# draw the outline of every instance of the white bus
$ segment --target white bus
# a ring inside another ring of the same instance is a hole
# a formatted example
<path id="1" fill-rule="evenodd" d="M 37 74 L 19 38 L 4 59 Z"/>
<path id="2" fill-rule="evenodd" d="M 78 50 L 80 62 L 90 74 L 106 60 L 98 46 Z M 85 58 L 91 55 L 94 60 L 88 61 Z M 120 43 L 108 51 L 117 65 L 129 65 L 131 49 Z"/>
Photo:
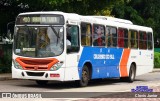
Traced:
<path id="1" fill-rule="evenodd" d="M 82 16 L 77 14 L 53 11 L 51 12 L 35 12 L 23 13 L 19 14 L 16 20 L 14 36 L 13 56 L 12 71 L 12 77 L 16 78 L 34 80 L 40 85 L 48 84 L 47 83 L 49 80 L 56 81 L 74 81 L 81 86 L 87 86 L 90 79 L 94 79 L 113 78 L 120 78 L 121 80 L 125 80 L 129 82 L 133 82 L 136 76 L 144 74 L 152 71 L 153 67 L 154 52 L 153 49 L 153 33 L 152 28 L 142 26 L 134 25 L 131 21 L 115 18 L 100 16 Z"/>

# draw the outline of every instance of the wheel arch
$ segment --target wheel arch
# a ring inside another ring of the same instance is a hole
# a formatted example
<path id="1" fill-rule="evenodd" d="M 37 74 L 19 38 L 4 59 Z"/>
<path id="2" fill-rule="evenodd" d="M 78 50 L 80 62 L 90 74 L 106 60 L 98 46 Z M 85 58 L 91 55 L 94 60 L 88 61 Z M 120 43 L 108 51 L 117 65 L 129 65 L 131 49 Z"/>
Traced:
<path id="1" fill-rule="evenodd" d="M 85 67 L 86 65 L 89 70 L 90 75 L 89 75 L 91 80 L 92 76 L 92 72 L 93 70 L 91 62 L 85 62 L 84 65 Z"/>

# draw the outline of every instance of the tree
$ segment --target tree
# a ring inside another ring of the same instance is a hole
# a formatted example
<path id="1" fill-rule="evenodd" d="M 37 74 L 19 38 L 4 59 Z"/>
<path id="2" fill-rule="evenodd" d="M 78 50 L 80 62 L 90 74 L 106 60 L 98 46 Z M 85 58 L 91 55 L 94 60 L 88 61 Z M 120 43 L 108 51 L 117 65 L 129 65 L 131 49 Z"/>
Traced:
<path id="1" fill-rule="evenodd" d="M 134 1 L 136 0 L 132 0 L 130 3 L 130 4 L 140 15 L 144 20 L 144 25 L 149 27 L 153 28 L 154 34 L 154 40 L 157 41 L 155 40 L 160 39 L 160 34 L 159 36 L 160 29 L 159 27 L 160 23 L 160 19 L 159 21 L 160 17 L 160 1 L 158 0 L 140 0 Z M 156 47 L 160 47 L 160 46 L 154 46 Z"/>
<path id="2" fill-rule="evenodd" d="M 141 25 L 143 26 L 147 26 L 153 28 L 154 36 L 154 40 L 160 39 L 160 34 L 158 34 L 160 31 L 159 24 L 160 26 L 160 8 L 159 3 L 160 5 L 160 0 L 130 0 L 124 1 L 126 0 L 121 0 L 121 2 L 115 4 L 112 10 L 111 15 L 115 15 L 113 16 L 117 17 L 130 20 L 135 24 Z M 160 46 L 156 46 L 156 47 L 160 47 Z"/>
<path id="3" fill-rule="evenodd" d="M 2 35 L 2 33 L 7 33 L 7 24 L 15 20 L 17 15 L 20 13 L 24 12 L 41 11 L 61 11 L 71 13 L 77 13 L 83 15 L 94 15 L 113 16 L 119 18 L 131 20 L 134 24 L 142 25 L 150 27 L 152 27 L 154 31 L 155 39 L 155 41 L 158 37 L 160 40 L 160 34 L 158 34 L 160 31 L 159 24 L 160 26 L 160 8 L 159 3 L 160 5 L 160 0 L 1 0 L 0 3 L 0 29 L 0 35 Z M 13 33 L 13 26 L 11 32 Z"/>

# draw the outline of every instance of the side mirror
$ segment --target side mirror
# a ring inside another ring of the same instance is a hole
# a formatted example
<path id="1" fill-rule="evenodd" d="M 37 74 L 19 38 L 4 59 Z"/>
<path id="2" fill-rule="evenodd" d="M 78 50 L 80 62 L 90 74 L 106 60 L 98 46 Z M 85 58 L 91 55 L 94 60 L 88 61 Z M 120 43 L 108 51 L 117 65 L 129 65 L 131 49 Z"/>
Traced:
<path id="1" fill-rule="evenodd" d="M 12 38 L 12 36 L 10 30 L 7 31 L 7 36 L 10 41 Z"/>

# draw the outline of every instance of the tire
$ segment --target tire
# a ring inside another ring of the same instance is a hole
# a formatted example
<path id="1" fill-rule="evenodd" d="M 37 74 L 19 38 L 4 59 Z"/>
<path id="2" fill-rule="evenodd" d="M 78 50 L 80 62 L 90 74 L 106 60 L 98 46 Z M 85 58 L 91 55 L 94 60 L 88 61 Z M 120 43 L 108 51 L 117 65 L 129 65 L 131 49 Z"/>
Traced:
<path id="1" fill-rule="evenodd" d="M 127 77 L 122 77 L 121 76 L 120 81 L 124 82 L 128 82 L 132 83 L 135 79 L 136 73 L 135 65 L 131 64 L 130 71 L 129 72 L 129 76 Z"/>
<path id="2" fill-rule="evenodd" d="M 77 83 L 79 87 L 83 87 L 87 86 L 90 78 L 90 75 L 88 67 L 85 65 L 83 68 L 82 72 L 82 76 L 80 80 L 76 81 L 76 83 Z"/>
<path id="3" fill-rule="evenodd" d="M 135 80 L 136 72 L 135 65 L 132 64 L 130 68 L 128 80 L 128 82 L 132 82 L 131 83 Z"/>
<path id="4" fill-rule="evenodd" d="M 47 85 L 48 81 L 44 80 L 36 80 L 36 83 L 41 86 L 43 86 Z"/>

